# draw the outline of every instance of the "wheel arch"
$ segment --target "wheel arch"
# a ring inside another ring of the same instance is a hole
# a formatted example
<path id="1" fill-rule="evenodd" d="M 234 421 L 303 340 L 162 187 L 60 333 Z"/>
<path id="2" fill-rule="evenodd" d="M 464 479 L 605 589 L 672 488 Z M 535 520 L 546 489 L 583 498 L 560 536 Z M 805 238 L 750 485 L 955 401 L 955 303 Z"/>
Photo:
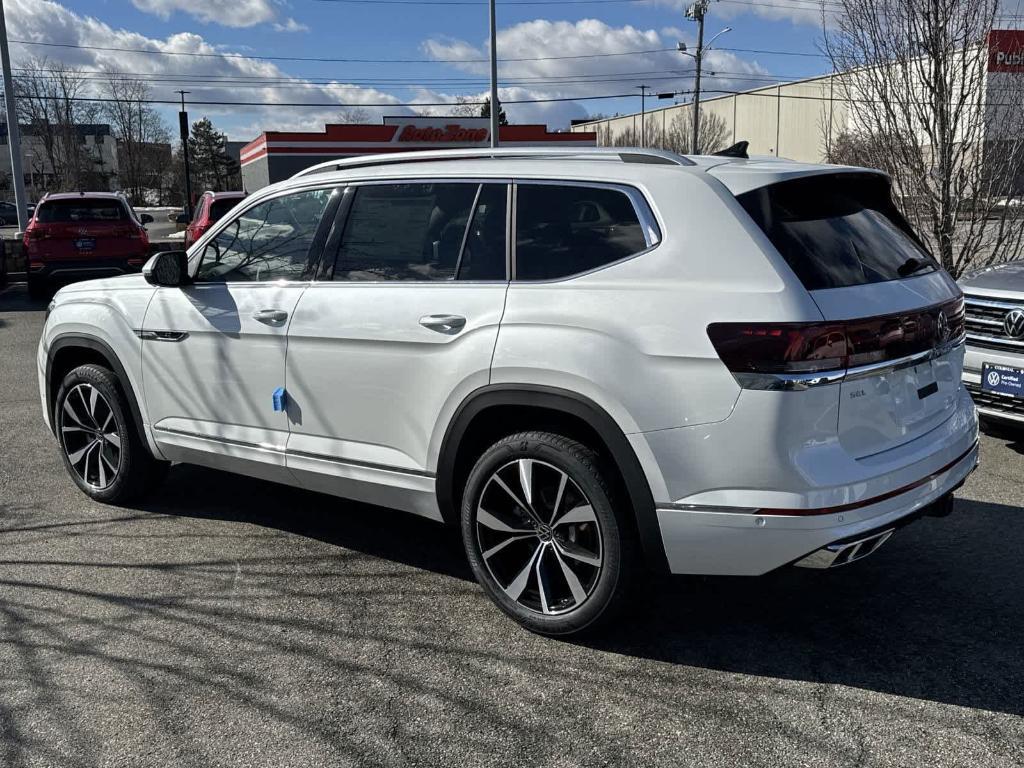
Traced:
<path id="1" fill-rule="evenodd" d="M 124 367 L 111 347 L 100 338 L 82 333 L 65 333 L 57 336 L 51 341 L 48 349 L 45 376 L 46 390 L 45 394 L 51 429 L 56 435 L 56 421 L 52 418 L 57 391 L 64 376 L 80 364 L 99 363 L 110 369 L 115 375 L 128 403 L 131 416 L 143 446 L 148 446 L 149 442 L 145 433 L 140 407 L 130 380 Z"/>
<path id="2" fill-rule="evenodd" d="M 646 562 L 652 570 L 668 573 L 668 567 L 649 483 L 635 452 L 620 427 L 605 410 L 588 398 L 572 391 L 541 385 L 501 384 L 482 387 L 469 395 L 456 410 L 444 434 L 437 463 L 436 486 L 438 505 L 446 522 L 456 522 L 465 481 L 483 443 L 495 437 L 530 428 L 567 427 L 597 442 L 593 447 L 603 452 L 618 473 L 621 489 L 631 505 Z M 502 427 L 502 416 L 514 416 L 515 428 Z M 523 415 L 536 417 L 535 421 L 519 420 Z"/>

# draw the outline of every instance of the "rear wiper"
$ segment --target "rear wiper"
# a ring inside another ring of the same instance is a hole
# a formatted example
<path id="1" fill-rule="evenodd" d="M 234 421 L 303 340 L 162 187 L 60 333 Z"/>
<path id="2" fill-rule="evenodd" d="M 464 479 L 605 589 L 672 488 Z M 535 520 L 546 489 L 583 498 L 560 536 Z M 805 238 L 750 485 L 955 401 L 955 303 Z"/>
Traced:
<path id="1" fill-rule="evenodd" d="M 897 272 L 900 277 L 907 277 L 927 267 L 933 267 L 933 262 L 926 260 L 922 260 L 915 257 L 909 257 L 906 261 L 897 268 Z"/>

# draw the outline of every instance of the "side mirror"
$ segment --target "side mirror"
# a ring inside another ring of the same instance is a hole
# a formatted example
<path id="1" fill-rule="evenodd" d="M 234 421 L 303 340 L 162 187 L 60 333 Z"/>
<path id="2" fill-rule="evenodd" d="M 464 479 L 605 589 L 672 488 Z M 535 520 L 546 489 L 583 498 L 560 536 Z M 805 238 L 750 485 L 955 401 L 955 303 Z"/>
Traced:
<path id="1" fill-rule="evenodd" d="M 186 251 L 164 251 L 154 254 L 144 266 L 142 272 L 147 282 L 155 286 L 172 287 L 179 287 L 187 284 L 191 281 L 188 271 L 188 260 Z"/>
<path id="2" fill-rule="evenodd" d="M 140 222 L 144 225 L 151 223 L 154 221 L 153 217 L 147 213 L 142 213 L 140 216 Z"/>

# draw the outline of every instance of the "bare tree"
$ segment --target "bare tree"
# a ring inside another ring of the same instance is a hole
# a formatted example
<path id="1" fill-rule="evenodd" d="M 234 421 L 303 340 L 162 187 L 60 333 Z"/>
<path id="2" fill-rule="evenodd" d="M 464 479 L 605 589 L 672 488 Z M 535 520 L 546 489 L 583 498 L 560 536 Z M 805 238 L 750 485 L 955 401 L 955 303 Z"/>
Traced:
<path id="1" fill-rule="evenodd" d="M 135 206 L 147 204 L 147 194 L 155 190 L 159 196 L 163 178 L 171 163 L 170 133 L 162 117 L 149 105 L 150 91 L 144 82 L 109 75 L 103 94 L 109 100 L 105 103 L 104 114 L 111 123 L 118 143 L 118 161 L 120 182 Z"/>
<path id="2" fill-rule="evenodd" d="M 342 109 L 341 114 L 340 122 L 344 124 L 364 124 L 371 122 L 371 115 L 368 109 L 360 106 L 350 106 Z"/>
<path id="3" fill-rule="evenodd" d="M 27 132 L 38 139 L 51 177 L 47 182 L 52 191 L 79 190 L 101 185 L 114 168 L 103 169 L 102 156 L 96 157 L 90 147 L 80 140 L 82 126 L 96 122 L 100 113 L 99 105 L 86 100 L 88 83 L 79 70 L 64 63 L 43 58 L 34 58 L 26 61 L 19 76 L 13 80 L 18 100 L 19 120 L 27 125 Z"/>
<path id="4" fill-rule="evenodd" d="M 730 131 L 724 118 L 717 114 L 702 109 L 700 113 L 700 147 L 694 152 L 692 148 L 693 124 L 693 107 L 678 112 L 671 121 L 663 139 L 662 148 L 682 154 L 705 154 L 717 151 L 725 147 Z"/>
<path id="5" fill-rule="evenodd" d="M 450 116 L 465 117 L 475 117 L 480 116 L 481 108 L 479 104 L 474 103 L 475 97 L 460 95 L 456 97 L 454 105 L 447 111 Z"/>
<path id="6" fill-rule="evenodd" d="M 859 161 L 885 170 L 891 177 L 898 205 L 945 267 L 956 277 L 968 268 L 1019 257 L 1024 243 L 1024 216 L 1019 215 L 1024 164 L 1024 118 L 1019 104 L 1024 103 L 1024 87 L 1017 78 L 987 72 L 987 50 L 984 44 L 998 14 L 999 0 L 881 0 L 875 4 L 855 0 L 836 0 L 838 7 L 824 26 L 824 44 L 835 71 L 845 73 L 835 78 L 836 97 L 847 101 L 848 123 L 830 150 L 830 159 Z"/>

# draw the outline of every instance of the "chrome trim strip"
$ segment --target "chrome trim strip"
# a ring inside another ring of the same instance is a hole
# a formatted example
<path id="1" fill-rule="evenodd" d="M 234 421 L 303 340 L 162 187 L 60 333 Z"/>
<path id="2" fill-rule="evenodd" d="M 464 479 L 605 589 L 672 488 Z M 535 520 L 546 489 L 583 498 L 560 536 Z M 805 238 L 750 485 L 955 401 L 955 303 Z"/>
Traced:
<path id="1" fill-rule="evenodd" d="M 1000 345 L 1004 345 L 1008 347 L 1019 348 L 1024 350 L 1024 341 L 1015 340 L 1005 337 L 996 337 L 973 333 L 967 333 L 967 341 L 978 341 L 991 344 Z"/>
<path id="2" fill-rule="evenodd" d="M 134 332 L 140 339 L 169 342 L 180 342 L 184 340 L 189 336 L 188 332 L 183 331 L 161 330 L 163 331 L 136 329 Z"/>
<path id="3" fill-rule="evenodd" d="M 839 567 L 855 562 L 876 552 L 892 535 L 896 529 L 891 528 L 856 540 L 843 543 L 827 545 L 792 564 L 797 567 L 820 569 Z"/>
<path id="4" fill-rule="evenodd" d="M 984 299 L 975 297 L 965 294 L 964 299 L 965 305 L 973 305 L 992 309 L 1009 310 L 1016 309 L 1024 307 L 1024 302 L 1020 302 L 1012 303 L 1004 301 L 999 301 L 991 299 Z"/>
<path id="5" fill-rule="evenodd" d="M 334 456 L 312 452 L 290 449 L 285 451 L 287 456 L 306 458 L 363 468 L 374 469 L 434 479 L 436 475 L 432 472 L 399 467 L 383 464 L 352 459 L 345 459 Z"/>
<path id="6" fill-rule="evenodd" d="M 435 473 L 383 464 L 342 458 L 318 453 L 294 450 L 289 450 L 284 446 L 265 443 L 256 443 L 172 428 L 155 426 L 153 430 L 171 434 L 194 438 L 222 444 L 232 445 L 281 454 L 286 457 L 299 457 L 358 467 L 398 473 L 432 479 L 436 477 Z"/>
<path id="7" fill-rule="evenodd" d="M 154 430 L 170 434 L 194 438 L 219 443 L 255 449 L 269 452 L 284 453 L 285 446 L 271 444 L 269 443 L 256 443 L 232 439 L 189 431 L 166 427 L 154 426 Z"/>
<path id="8" fill-rule="evenodd" d="M 804 391 L 810 388 L 850 381 L 900 370 L 947 355 L 963 345 L 965 336 L 934 348 L 896 359 L 828 372 L 800 373 L 761 373 L 739 372 L 733 373 L 735 380 L 744 389 L 767 391 Z"/>
<path id="9" fill-rule="evenodd" d="M 733 375 L 738 384 L 744 389 L 764 391 L 804 391 L 810 388 L 842 382 L 846 376 L 846 369 L 831 372 L 799 373 L 788 374 L 780 373 L 764 373 L 738 372 Z"/>
<path id="10" fill-rule="evenodd" d="M 995 419 L 1011 421 L 1018 423 L 1024 423 L 1024 416 L 1010 411 L 1005 411 L 998 409 L 976 405 L 976 409 L 979 414 Z"/>
<path id="11" fill-rule="evenodd" d="M 984 325 L 993 326 L 1001 328 L 1004 324 L 1004 320 L 1000 320 L 977 316 L 967 315 L 967 323 L 975 323 Z"/>

